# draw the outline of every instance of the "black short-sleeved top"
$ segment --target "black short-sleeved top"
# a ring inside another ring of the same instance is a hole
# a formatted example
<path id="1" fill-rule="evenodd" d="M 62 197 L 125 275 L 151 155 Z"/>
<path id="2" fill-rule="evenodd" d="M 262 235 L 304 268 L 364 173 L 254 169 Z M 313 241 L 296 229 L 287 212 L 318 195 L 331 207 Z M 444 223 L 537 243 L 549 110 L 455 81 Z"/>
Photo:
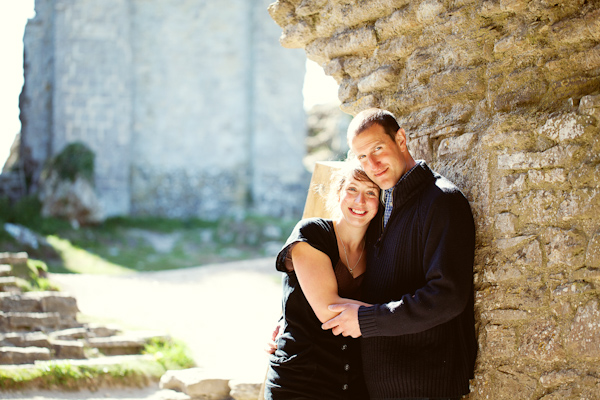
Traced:
<path id="1" fill-rule="evenodd" d="M 312 218 L 299 221 L 277 258 L 276 266 L 278 270 L 284 272 L 282 306 L 283 331 L 277 340 L 277 350 L 271 355 L 265 388 L 265 399 L 281 400 L 286 399 L 340 399 L 364 400 L 368 398 L 364 384 L 360 356 L 359 340 L 340 336 L 333 335 L 330 330 L 321 329 L 322 324 L 310 306 L 300 286 L 293 268 L 289 268 L 289 253 L 295 243 L 306 242 L 329 257 L 335 272 L 340 296 L 350 298 L 359 298 L 362 275 L 354 279 L 340 260 L 333 222 L 329 220 Z"/>

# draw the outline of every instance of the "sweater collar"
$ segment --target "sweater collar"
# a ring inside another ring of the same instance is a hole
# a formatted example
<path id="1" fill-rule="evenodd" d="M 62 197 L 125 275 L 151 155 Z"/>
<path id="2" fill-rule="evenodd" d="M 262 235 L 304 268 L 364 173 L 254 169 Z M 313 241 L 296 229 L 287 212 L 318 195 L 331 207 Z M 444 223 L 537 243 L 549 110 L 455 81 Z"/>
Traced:
<path id="1" fill-rule="evenodd" d="M 394 208 L 398 207 L 402 205 L 418 192 L 418 188 L 425 183 L 430 181 L 435 180 L 434 173 L 423 160 L 417 160 L 414 167 L 404 175 L 403 175 L 394 188 L 393 195 Z"/>

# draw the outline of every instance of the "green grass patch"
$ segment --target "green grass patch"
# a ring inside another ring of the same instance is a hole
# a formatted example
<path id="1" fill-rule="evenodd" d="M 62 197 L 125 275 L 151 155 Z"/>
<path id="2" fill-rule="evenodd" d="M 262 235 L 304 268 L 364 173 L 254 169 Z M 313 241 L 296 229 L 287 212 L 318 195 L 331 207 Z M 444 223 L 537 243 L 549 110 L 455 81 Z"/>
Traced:
<path id="1" fill-rule="evenodd" d="M 49 272 L 59 273 L 124 274 L 142 271 L 155 271 L 184 268 L 208 264 L 272 256 L 274 248 L 284 243 L 297 219 L 282 219 L 250 214 L 244 218 L 224 218 L 209 221 L 196 218 L 184 219 L 173 219 L 157 217 L 123 217 L 109 218 L 102 224 L 74 228 L 66 221 L 54 218 L 41 218 L 41 203 L 36 198 L 27 197 L 13 205 L 6 199 L 0 199 L 0 251 L 16 252 L 26 251 L 30 258 L 43 260 L 47 263 Z M 41 246 L 33 248 L 17 243 L 1 226 L 5 221 L 25 226 L 37 234 Z"/>
<path id="2" fill-rule="evenodd" d="M 150 354 L 154 356 L 156 361 L 160 363 L 166 370 L 171 370 L 191 368 L 196 366 L 189 348 L 182 341 L 170 338 L 171 339 L 153 338 L 145 347 L 143 354 Z"/>
<path id="3" fill-rule="evenodd" d="M 0 390 L 46 389 L 51 390 L 75 390 L 84 389 L 95 390 L 101 387 L 114 386 L 135 387 L 143 387 L 159 380 L 166 370 L 160 362 L 150 358 L 126 361 L 117 365 L 74 365 L 69 362 L 60 360 L 41 363 L 34 366 L 14 367 L 0 367 Z"/>

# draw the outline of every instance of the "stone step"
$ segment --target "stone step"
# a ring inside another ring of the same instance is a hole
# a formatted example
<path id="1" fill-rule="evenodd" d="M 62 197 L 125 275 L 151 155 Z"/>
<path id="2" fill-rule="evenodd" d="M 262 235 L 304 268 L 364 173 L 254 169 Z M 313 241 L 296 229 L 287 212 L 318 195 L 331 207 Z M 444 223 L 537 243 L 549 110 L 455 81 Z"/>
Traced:
<path id="1" fill-rule="evenodd" d="M 40 359 L 28 364 L 4 364 L 0 366 L 0 371 L 6 369 L 15 370 L 13 369 L 24 370 L 36 369 L 45 366 L 66 364 L 74 366 L 92 366 L 99 367 L 123 364 L 139 361 L 155 361 L 155 356 L 148 354 L 141 355 L 136 355 L 103 356 L 95 358 L 83 359 L 54 360 L 48 359 L 44 360 Z"/>
<path id="2" fill-rule="evenodd" d="M 12 266 L 8 264 L 0 264 L 0 277 L 10 276 L 12 272 Z"/>
<path id="3" fill-rule="evenodd" d="M 0 346 L 28 347 L 40 347 L 51 348 L 49 337 L 45 334 L 41 332 L 12 332 L 10 333 L 0 334 Z"/>
<path id="4" fill-rule="evenodd" d="M 152 333 L 129 333 L 124 335 L 119 335 L 107 337 L 102 337 L 90 338 L 86 340 L 86 345 L 89 347 L 97 348 L 101 353 L 107 356 L 122 355 L 128 355 L 139 354 L 147 343 L 153 338 L 167 338 L 168 336 Z"/>
<path id="5" fill-rule="evenodd" d="M 53 353 L 52 356 L 53 359 L 85 359 L 86 357 L 84 353 L 84 342 L 77 340 L 51 340 L 50 342 Z"/>
<path id="6" fill-rule="evenodd" d="M 79 310 L 75 298 L 65 293 L 53 291 L 41 291 L 37 292 L 17 293 L 0 293 L 0 311 L 31 312 L 57 312 L 66 316 L 75 316 Z"/>
<path id="7" fill-rule="evenodd" d="M 12 264 L 10 265 L 27 263 L 28 259 L 28 254 L 25 252 L 14 253 L 2 252 L 4 253 L 0 253 L 0 264 Z"/>
<path id="8" fill-rule="evenodd" d="M 60 328 L 64 321 L 61 321 L 61 315 L 55 312 L 47 313 L 37 312 L 33 313 L 23 312 L 0 312 L 0 330 L 7 332 L 30 331 L 46 331 L 56 330 Z"/>
<path id="9" fill-rule="evenodd" d="M 51 353 L 49 349 L 44 347 L 0 347 L 0 364 L 4 365 L 9 364 L 13 365 L 18 364 L 33 364 L 37 361 L 42 360 L 50 360 L 51 356 Z"/>
<path id="10" fill-rule="evenodd" d="M 17 278 L 13 276 L 3 276 L 1 277 L 0 278 L 0 292 L 12 292 L 8 294 L 18 291 L 18 278 Z"/>

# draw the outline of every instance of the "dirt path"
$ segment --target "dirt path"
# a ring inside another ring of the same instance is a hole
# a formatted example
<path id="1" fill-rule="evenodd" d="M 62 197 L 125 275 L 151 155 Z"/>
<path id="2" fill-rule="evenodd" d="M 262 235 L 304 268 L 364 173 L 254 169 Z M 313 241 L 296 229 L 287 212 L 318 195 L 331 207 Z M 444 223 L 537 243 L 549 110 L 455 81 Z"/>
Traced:
<path id="1" fill-rule="evenodd" d="M 281 274 L 274 270 L 274 258 L 262 259 L 211 265 L 180 270 L 140 273 L 128 276 L 77 275 L 51 274 L 50 279 L 60 285 L 62 290 L 76 296 L 81 314 L 98 318 L 105 324 L 112 322 L 128 329 L 155 330 L 168 333 L 174 337 L 184 340 L 191 349 L 198 366 L 227 378 L 261 380 L 264 376 L 266 365 L 266 354 L 263 349 L 280 313 L 281 288 L 280 284 Z M 21 394 L 28 397 L 9 397 L 40 400 L 61 399 L 159 399 L 155 389 L 106 391 L 92 393 L 79 392 L 77 397 L 58 397 L 73 395 L 69 393 L 30 392 Z"/>

